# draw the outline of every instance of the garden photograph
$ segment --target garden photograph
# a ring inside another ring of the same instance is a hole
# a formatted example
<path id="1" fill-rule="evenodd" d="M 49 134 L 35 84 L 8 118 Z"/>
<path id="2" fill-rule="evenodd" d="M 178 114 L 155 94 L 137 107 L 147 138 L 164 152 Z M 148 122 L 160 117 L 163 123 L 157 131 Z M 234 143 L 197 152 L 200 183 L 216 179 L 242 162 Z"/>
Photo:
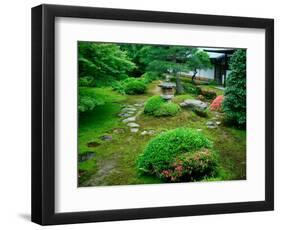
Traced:
<path id="1" fill-rule="evenodd" d="M 79 187 L 148 184 L 181 183 L 201 182 L 206 183 L 217 181 L 246 180 L 246 61 L 247 53 L 246 49 L 223 47 L 204 47 L 150 44 L 111 43 L 88 41 L 77 41 L 78 89 L 77 101 L 78 123 L 77 174 Z"/>

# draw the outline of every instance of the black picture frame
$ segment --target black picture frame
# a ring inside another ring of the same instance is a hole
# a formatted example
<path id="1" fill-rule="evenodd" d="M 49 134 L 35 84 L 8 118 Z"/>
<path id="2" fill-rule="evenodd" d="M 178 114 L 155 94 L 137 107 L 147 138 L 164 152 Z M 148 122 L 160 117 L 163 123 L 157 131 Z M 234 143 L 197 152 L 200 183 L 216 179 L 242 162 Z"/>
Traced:
<path id="1" fill-rule="evenodd" d="M 274 210 L 274 204 L 274 19 L 240 17 L 194 14 L 163 12 L 87 7 L 54 5 L 41 5 L 32 8 L 32 212 L 32 221 L 42 225 L 65 224 L 91 222 L 124 220 L 150 218 L 156 218 L 213 214 L 260 211 Z M 64 213 L 55 213 L 55 90 L 55 44 L 55 17 L 63 17 L 97 19 L 119 20 L 145 22 L 202 25 L 265 29 L 265 90 L 266 94 L 265 117 L 265 144 L 265 201 L 211 204 L 181 206 L 146 208 L 80 212 Z"/>

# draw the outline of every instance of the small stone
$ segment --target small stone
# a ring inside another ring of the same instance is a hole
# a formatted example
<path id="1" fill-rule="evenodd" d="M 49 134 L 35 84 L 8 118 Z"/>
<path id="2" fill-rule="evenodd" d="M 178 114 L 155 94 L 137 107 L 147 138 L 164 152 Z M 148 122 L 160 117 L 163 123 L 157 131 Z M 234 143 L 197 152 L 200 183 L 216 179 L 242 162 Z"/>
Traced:
<path id="1" fill-rule="evenodd" d="M 222 123 L 219 121 L 217 121 L 216 124 L 219 125 Z"/>
<path id="2" fill-rule="evenodd" d="M 123 120 L 124 123 L 131 122 L 135 121 L 136 119 L 136 117 L 129 117 Z"/>
<path id="3" fill-rule="evenodd" d="M 137 103 L 135 104 L 134 105 L 134 106 L 139 107 L 143 106 L 141 105 L 143 104 Z"/>
<path id="4" fill-rule="evenodd" d="M 123 108 L 122 111 L 127 111 L 125 112 L 132 111 L 136 111 L 136 108 L 132 107 L 125 107 L 127 108 Z"/>
<path id="5" fill-rule="evenodd" d="M 206 126 L 210 129 L 214 129 L 218 127 L 215 126 Z"/>
<path id="6" fill-rule="evenodd" d="M 114 129 L 113 133 L 118 134 L 126 133 L 125 132 L 125 130 L 120 128 L 116 129 Z"/>
<path id="7" fill-rule="evenodd" d="M 84 152 L 86 153 L 79 154 L 78 159 L 79 162 L 83 162 L 91 159 L 95 156 L 95 153 L 93 152 Z"/>
<path id="8" fill-rule="evenodd" d="M 128 111 L 127 114 L 131 114 L 131 115 L 135 113 L 135 111 Z"/>
<path id="9" fill-rule="evenodd" d="M 142 133 L 141 131 L 141 135 L 147 135 L 149 133 L 147 131 L 143 131 Z"/>
<path id="10" fill-rule="evenodd" d="M 197 129 L 198 132 L 201 132 L 203 130 L 201 129 Z"/>
<path id="11" fill-rule="evenodd" d="M 155 131 L 153 130 L 149 130 L 148 133 L 150 135 L 154 135 L 155 133 Z"/>
<path id="12" fill-rule="evenodd" d="M 214 126 L 216 124 L 212 121 L 207 121 L 206 124 L 208 126 Z"/>
<path id="13" fill-rule="evenodd" d="M 111 135 L 104 135 L 100 137 L 101 140 L 106 141 L 111 141 L 113 139 Z"/>
<path id="14" fill-rule="evenodd" d="M 131 122 L 126 125 L 132 128 L 136 128 L 140 126 L 139 124 L 132 122 Z"/>
<path id="15" fill-rule="evenodd" d="M 121 113 L 117 116 L 124 117 L 128 117 L 132 115 L 128 113 L 127 113 Z"/>
<path id="16" fill-rule="evenodd" d="M 131 132 L 134 133 L 138 132 L 139 129 L 137 128 L 131 128 Z"/>
<path id="17" fill-rule="evenodd" d="M 96 147 L 100 145 L 101 143 L 94 141 L 90 141 L 92 142 L 88 142 L 87 145 L 89 147 Z"/>

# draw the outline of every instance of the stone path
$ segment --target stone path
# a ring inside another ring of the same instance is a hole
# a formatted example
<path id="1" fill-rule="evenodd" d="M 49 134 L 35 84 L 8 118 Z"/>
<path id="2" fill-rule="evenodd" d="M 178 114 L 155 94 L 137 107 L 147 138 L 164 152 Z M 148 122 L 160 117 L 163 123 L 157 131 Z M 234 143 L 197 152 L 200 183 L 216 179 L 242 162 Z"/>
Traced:
<path id="1" fill-rule="evenodd" d="M 219 125 L 221 125 L 221 121 L 222 117 L 220 116 L 223 116 L 219 113 L 216 113 L 214 117 L 210 120 L 206 122 L 206 123 L 207 128 L 211 129 L 215 129 L 218 128 Z"/>
<path id="2" fill-rule="evenodd" d="M 140 125 L 136 122 L 137 118 L 137 117 L 142 111 L 144 105 L 143 101 L 142 103 L 126 104 L 124 106 L 119 115 L 123 120 L 121 121 L 127 125 L 130 129 L 130 130 L 132 133 L 136 133 L 139 131 L 140 127 Z M 124 118 L 125 117 L 127 118 Z"/>

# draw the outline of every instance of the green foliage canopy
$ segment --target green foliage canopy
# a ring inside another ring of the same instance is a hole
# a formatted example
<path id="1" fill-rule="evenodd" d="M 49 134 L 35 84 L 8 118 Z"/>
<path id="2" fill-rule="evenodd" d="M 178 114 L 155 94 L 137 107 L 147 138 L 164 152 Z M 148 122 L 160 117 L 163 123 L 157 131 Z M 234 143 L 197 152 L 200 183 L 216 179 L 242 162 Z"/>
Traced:
<path id="1" fill-rule="evenodd" d="M 79 58 L 78 56 L 79 66 L 79 78 L 89 77 L 94 79 L 94 85 L 103 85 L 114 80 L 118 80 L 126 78 L 128 72 L 136 68 L 136 65 L 131 61 L 126 52 L 121 50 L 119 46 L 115 44 L 105 43 L 83 42 L 78 42 L 78 50 Z"/>
<path id="2" fill-rule="evenodd" d="M 227 86 L 225 92 L 225 98 L 223 102 L 223 111 L 225 112 L 227 121 L 232 122 L 240 126 L 245 127 L 246 125 L 246 50 L 238 49 L 231 58 L 230 63 L 230 68 L 231 72 L 228 77 L 226 83 Z"/>

